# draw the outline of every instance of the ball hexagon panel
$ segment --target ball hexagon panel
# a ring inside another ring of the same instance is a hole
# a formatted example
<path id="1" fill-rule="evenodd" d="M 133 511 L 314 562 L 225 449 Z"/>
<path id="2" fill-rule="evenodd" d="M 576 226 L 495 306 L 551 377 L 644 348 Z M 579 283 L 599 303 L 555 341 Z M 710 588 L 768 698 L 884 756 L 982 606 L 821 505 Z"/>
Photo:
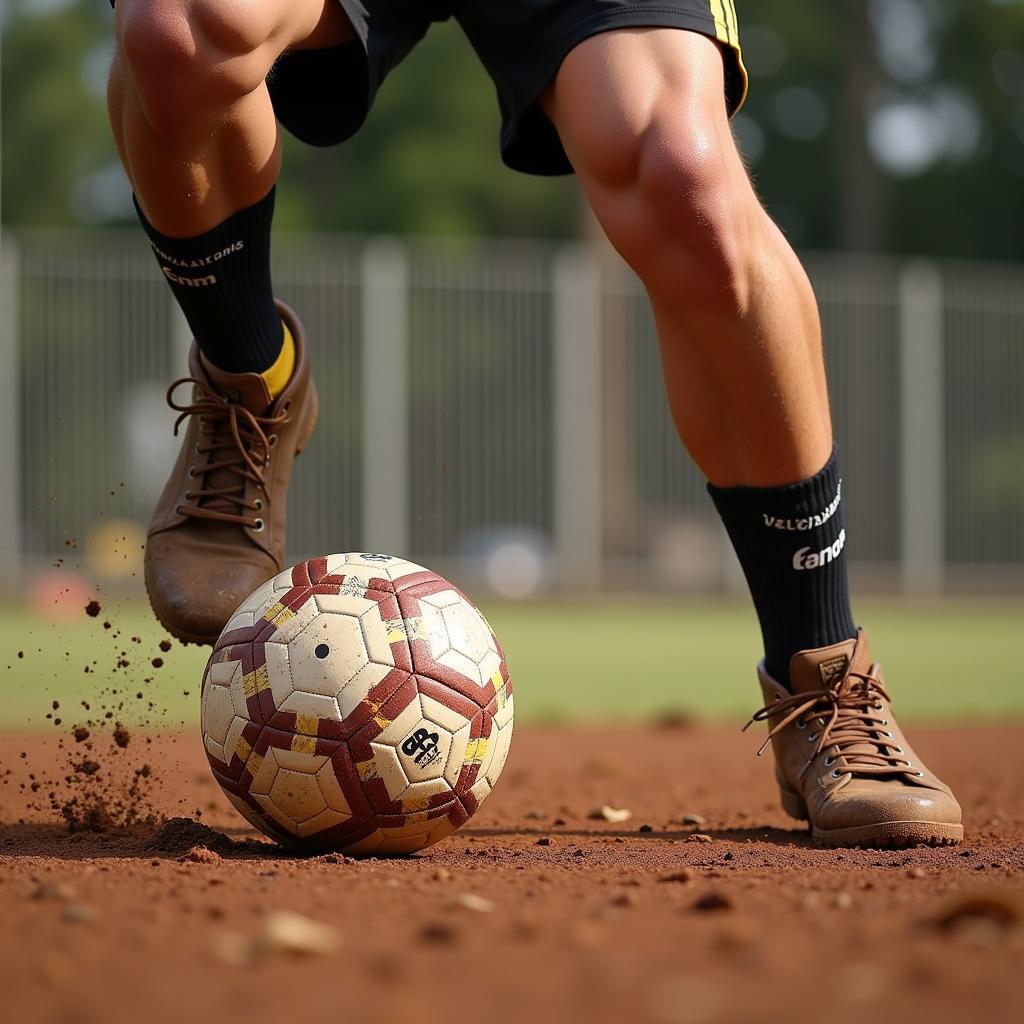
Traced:
<path id="1" fill-rule="evenodd" d="M 384 582 L 393 586 L 416 577 L 436 577 L 433 573 L 423 567 L 404 559 L 384 554 L 351 552 L 327 556 L 326 565 L 328 573 L 344 575 L 349 580 L 358 582 L 365 588 Z"/>
<path id="2" fill-rule="evenodd" d="M 264 814 L 261 809 L 236 794 L 226 790 L 226 796 L 238 812 L 258 830 L 285 845 L 289 844 L 291 838 L 287 832 L 279 827 L 275 822 Z"/>
<path id="3" fill-rule="evenodd" d="M 490 629 L 479 612 L 453 589 L 418 597 L 418 601 L 431 661 L 453 670 L 481 688 L 486 687 L 499 669 L 502 659 Z M 430 666 L 417 664 L 414 656 L 414 663 L 419 671 L 429 672 Z"/>
<path id="4" fill-rule="evenodd" d="M 433 808 L 443 806 L 452 801 L 452 789 L 444 775 L 435 778 L 411 783 L 401 795 L 401 802 L 402 812 L 408 816 L 418 812 L 425 812 Z"/>
<path id="5" fill-rule="evenodd" d="M 491 756 L 489 762 L 482 769 L 482 773 L 486 778 L 492 788 L 503 770 L 510 748 L 513 732 L 512 709 L 512 699 L 510 695 L 507 705 L 508 715 L 504 725 L 498 726 L 497 719 L 493 720 L 495 727 L 491 735 Z"/>
<path id="6" fill-rule="evenodd" d="M 322 604 L 327 610 L 318 613 L 282 644 L 273 637 L 261 646 L 274 711 L 295 716 L 295 731 L 317 734 L 317 723 L 323 722 L 322 734 L 341 738 L 345 732 L 330 726 L 340 726 L 368 700 L 367 713 L 372 712 L 373 695 L 394 671 L 394 658 L 376 602 L 353 597 L 340 598 L 329 595 L 310 601 L 312 607 Z M 287 727 L 288 719 L 272 714 L 268 721 L 278 727 Z M 398 673 L 383 689 L 389 693 L 406 674 Z M 388 694 L 376 693 L 378 701 Z"/>
<path id="7" fill-rule="evenodd" d="M 393 854 L 398 853 L 411 853 L 431 845 L 455 831 L 458 826 L 446 817 L 414 822 L 409 825 L 382 829 L 376 852 Z"/>
<path id="8" fill-rule="evenodd" d="M 321 730 L 321 723 L 334 722 L 341 725 L 344 716 L 339 706 L 338 698 L 298 690 L 294 690 L 278 705 L 279 711 L 295 717 L 294 731 L 317 736 Z M 274 724 L 278 727 L 284 727 L 288 723 L 281 720 L 281 716 L 275 716 Z"/>
<path id="9" fill-rule="evenodd" d="M 252 774 L 247 796 L 277 828 L 295 837 L 304 838 L 345 824 L 353 818 L 352 806 L 342 786 L 337 769 L 337 759 L 327 755 L 267 745 L 262 754 L 254 752 L 247 767 Z M 253 809 L 250 805 L 248 817 L 252 820 Z"/>
<path id="10" fill-rule="evenodd" d="M 226 740 L 229 728 L 236 714 L 232 704 L 231 692 L 228 686 L 207 683 L 202 694 L 202 716 L 204 741 L 221 749 Z M 223 760 L 222 749 L 218 755 Z"/>
<path id="11" fill-rule="evenodd" d="M 479 766 L 470 790 L 471 795 L 478 805 L 489 794 L 502 771 L 509 752 L 513 732 L 514 710 L 514 699 L 507 681 L 495 691 L 495 695 L 488 707 L 490 722 L 490 729 L 485 744 L 479 752 Z"/>
<path id="12" fill-rule="evenodd" d="M 250 718 L 243 690 L 243 673 L 239 662 L 209 663 L 204 679 L 201 701 L 201 714 L 203 742 L 208 754 L 220 764 L 220 771 L 234 777 L 241 765 L 236 765 L 236 772 L 229 771 L 233 759 L 240 758 L 243 764 L 249 746 L 241 739 L 247 727 L 251 728 Z"/>
<path id="13" fill-rule="evenodd" d="M 264 583 L 239 605 L 222 632 L 224 634 L 230 633 L 240 629 L 252 627 L 254 623 L 260 619 L 267 608 L 276 603 L 276 595 L 285 593 L 288 588 L 278 588 L 276 578 Z"/>
<path id="14" fill-rule="evenodd" d="M 326 809 L 326 803 L 320 790 L 314 775 L 280 768 L 276 774 L 267 797 L 274 816 L 281 815 L 280 820 L 298 825 L 318 815 Z"/>
<path id="15" fill-rule="evenodd" d="M 507 671 L 500 645 L 482 614 L 447 581 L 438 578 L 416 584 L 398 594 L 398 599 L 409 635 L 414 669 L 417 673 L 434 679 L 470 699 L 479 706 L 486 706 L 497 687 L 507 680 Z"/>
<path id="16" fill-rule="evenodd" d="M 396 664 L 391 645 L 395 641 L 389 635 L 387 616 L 397 607 L 393 599 L 377 596 L 373 599 L 361 598 L 354 595 L 317 595 L 315 599 L 321 618 L 331 615 L 344 615 L 356 617 L 361 632 L 363 645 L 369 660 L 392 667 Z"/>
<path id="17" fill-rule="evenodd" d="M 355 615 L 338 612 L 317 614 L 302 631 L 288 640 L 288 659 L 291 670 L 293 688 L 308 693 L 317 693 L 335 697 L 370 661 L 359 618 Z M 315 607 L 315 602 L 310 602 L 310 606 Z"/>
<path id="18" fill-rule="evenodd" d="M 280 596 L 291 602 L 292 607 L 277 599 L 263 614 L 261 624 L 264 634 L 261 638 L 265 643 L 278 645 L 287 644 L 306 629 L 318 617 L 318 610 L 315 600 L 307 599 L 300 604 L 293 593 L 289 592 Z"/>
<path id="19" fill-rule="evenodd" d="M 292 678 L 288 647 L 283 644 L 274 643 L 264 645 L 262 654 L 267 671 L 268 683 L 275 708 L 280 708 L 295 689 Z"/>

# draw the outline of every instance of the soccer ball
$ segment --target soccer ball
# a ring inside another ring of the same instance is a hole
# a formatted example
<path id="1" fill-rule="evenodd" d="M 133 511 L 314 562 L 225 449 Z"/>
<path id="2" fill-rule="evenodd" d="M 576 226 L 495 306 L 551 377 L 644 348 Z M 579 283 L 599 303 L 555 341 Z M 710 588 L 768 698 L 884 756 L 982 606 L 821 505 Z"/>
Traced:
<path id="1" fill-rule="evenodd" d="M 502 649 L 482 614 L 453 585 L 435 573 L 400 558 L 370 553 L 345 553 L 311 559 L 279 574 L 243 601 L 221 633 L 206 668 L 202 689 L 202 736 L 212 771 L 233 805 L 253 825 L 282 844 L 304 850 L 340 850 L 356 854 L 408 853 L 431 845 L 463 825 L 491 791 L 506 761 L 513 729 L 512 689 Z"/>

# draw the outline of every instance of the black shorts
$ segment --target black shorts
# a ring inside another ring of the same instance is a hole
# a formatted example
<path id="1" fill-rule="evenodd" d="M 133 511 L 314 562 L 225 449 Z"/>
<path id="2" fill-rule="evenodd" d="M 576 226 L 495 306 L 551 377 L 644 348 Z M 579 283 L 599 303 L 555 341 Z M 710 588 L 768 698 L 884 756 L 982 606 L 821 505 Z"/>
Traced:
<path id="1" fill-rule="evenodd" d="M 730 114 L 739 108 L 746 94 L 747 80 L 740 50 L 734 0 L 339 0 L 355 29 L 359 40 L 333 49 L 288 52 L 281 57 L 267 81 L 276 113 L 283 126 L 304 142 L 322 146 L 338 144 L 353 135 L 361 125 L 384 78 L 425 34 L 432 22 L 456 18 L 495 84 L 502 120 L 501 151 L 504 162 L 513 169 L 547 175 L 572 172 L 555 129 L 537 102 L 571 48 L 599 32 L 626 27 L 672 27 L 698 32 L 720 42 L 725 61 L 726 99 Z"/>

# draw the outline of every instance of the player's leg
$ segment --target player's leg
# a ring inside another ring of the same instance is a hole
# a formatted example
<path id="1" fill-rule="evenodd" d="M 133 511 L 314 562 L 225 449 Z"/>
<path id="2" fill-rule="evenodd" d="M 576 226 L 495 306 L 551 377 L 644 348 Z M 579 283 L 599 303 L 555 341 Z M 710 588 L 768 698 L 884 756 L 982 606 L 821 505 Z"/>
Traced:
<path id="1" fill-rule="evenodd" d="M 842 556 L 817 573 L 795 573 L 789 564 L 795 547 L 830 548 L 841 534 L 839 511 L 793 544 L 793 532 L 764 525 L 762 511 L 781 522 L 802 519 L 802 508 L 829 507 L 838 492 L 838 478 L 831 460 L 832 436 L 816 303 L 799 261 L 759 202 L 732 139 L 725 106 L 722 56 L 715 42 L 697 33 L 670 29 L 641 29 L 602 33 L 585 41 L 568 55 L 545 102 L 598 219 L 615 246 L 643 280 L 654 310 L 671 410 L 682 442 L 712 483 L 750 582 L 763 628 L 769 669 L 785 682 L 792 653 L 854 637 Z"/>
<path id="2" fill-rule="evenodd" d="M 180 408 L 190 420 L 179 459 L 151 521 L 146 553 L 146 583 L 155 612 L 167 628 L 181 639 L 212 643 L 237 603 L 279 569 L 285 540 L 285 501 L 292 460 L 313 429 L 316 402 L 299 321 L 274 301 L 269 262 L 274 183 L 280 167 L 279 132 L 264 79 L 285 49 L 335 45 L 351 39 L 351 29 L 335 0 L 118 0 L 115 10 L 116 50 L 109 83 L 109 111 L 114 137 L 135 193 L 140 216 L 163 272 L 196 337 L 189 373 L 198 383 Z"/>
<path id="3" fill-rule="evenodd" d="M 336 0 L 119 0 L 115 9 L 116 50 L 109 80 L 108 105 L 113 134 L 150 237 L 163 255 L 164 272 L 207 358 L 226 371 L 258 371 L 270 366 L 281 350 L 282 333 L 270 286 L 268 257 L 274 186 L 281 162 L 277 125 L 264 79 L 282 51 L 297 46 L 328 46 L 350 38 L 351 29 Z M 210 278 L 201 262 L 240 241 L 243 246 L 219 257 L 215 285 L 195 283 Z"/>
<path id="4" fill-rule="evenodd" d="M 725 105 L 722 55 L 715 41 L 675 28 L 609 31 L 584 41 L 567 56 L 543 102 L 607 236 L 642 279 L 653 305 L 671 410 L 682 441 L 706 474 L 749 583 L 766 644 L 761 676 L 768 707 L 763 717 L 780 719 L 775 748 L 786 809 L 811 819 L 817 838 L 833 843 L 954 842 L 962 833 L 959 808 L 946 787 L 922 767 L 891 720 L 887 696 L 849 609 L 839 476 L 834 453 L 815 298 L 798 260 L 757 199 L 731 137 Z"/>
<path id="5" fill-rule="evenodd" d="M 725 106 L 722 58 L 716 43 L 696 33 L 667 29 L 642 29 L 603 33 L 585 41 L 568 55 L 545 102 L 591 205 L 613 244 L 644 281 L 656 318 L 670 406 L 680 436 L 706 476 L 719 485 L 775 486 L 806 478 L 823 466 L 833 448 L 817 314 L 809 283 L 795 255 L 759 203 L 732 140 Z"/>

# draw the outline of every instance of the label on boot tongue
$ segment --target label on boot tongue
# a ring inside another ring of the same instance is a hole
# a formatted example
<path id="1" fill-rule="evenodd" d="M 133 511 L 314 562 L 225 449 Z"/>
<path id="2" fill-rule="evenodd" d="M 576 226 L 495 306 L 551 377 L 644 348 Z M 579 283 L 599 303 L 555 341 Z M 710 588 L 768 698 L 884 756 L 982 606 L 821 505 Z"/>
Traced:
<path id="1" fill-rule="evenodd" d="M 847 655 L 840 655 L 821 661 L 818 667 L 824 689 L 829 688 L 844 676 L 848 669 L 849 661 Z"/>

